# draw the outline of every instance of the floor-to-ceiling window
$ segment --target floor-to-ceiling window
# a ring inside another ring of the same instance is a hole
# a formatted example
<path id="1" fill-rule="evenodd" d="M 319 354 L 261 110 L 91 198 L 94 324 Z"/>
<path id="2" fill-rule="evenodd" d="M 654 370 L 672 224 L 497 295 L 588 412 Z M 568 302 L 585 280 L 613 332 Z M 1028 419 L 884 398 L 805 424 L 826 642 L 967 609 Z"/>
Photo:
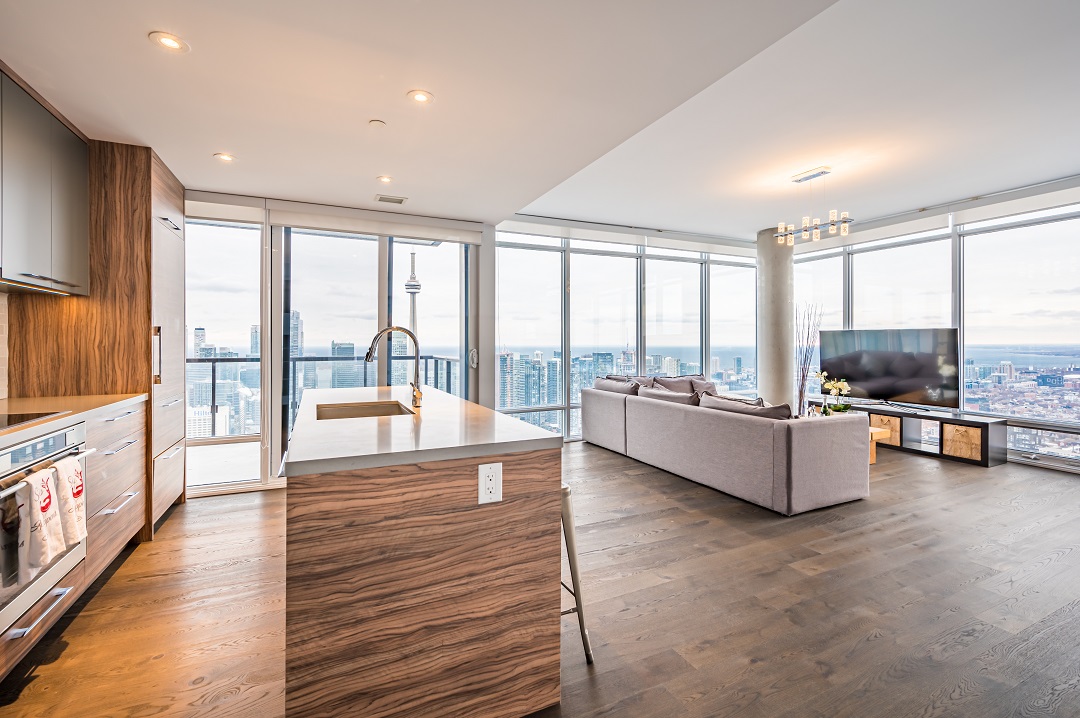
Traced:
<path id="1" fill-rule="evenodd" d="M 617 254 L 618 249 L 633 252 L 635 248 L 612 245 L 609 254 L 595 254 L 572 251 L 569 256 L 570 289 L 569 293 L 570 381 L 570 406 L 580 405 L 582 389 L 591 387 L 596 378 L 614 374 L 629 375 L 637 373 L 637 345 L 638 259 L 633 254 Z M 580 411 L 571 408 L 569 436 L 580 436 Z"/>
<path id="2" fill-rule="evenodd" d="M 645 348 L 644 367 L 646 375 L 673 376 L 702 373 L 702 342 L 701 261 L 683 261 L 648 258 L 645 262 Z"/>
<path id="3" fill-rule="evenodd" d="M 721 390 L 731 392 L 751 392 L 757 389 L 756 360 L 756 270 L 754 264 L 738 265 L 713 262 L 709 266 L 709 326 L 710 347 L 707 374 Z"/>
<path id="4" fill-rule="evenodd" d="M 186 226 L 186 286 L 187 360 L 186 384 L 187 484 L 190 490 L 225 484 L 260 481 L 262 474 L 262 345 L 263 341 L 261 276 L 263 241 L 262 226 L 221 222 L 190 221 Z"/>
<path id="5" fill-rule="evenodd" d="M 565 408 L 562 323 L 564 300 L 563 254 L 560 249 L 548 249 L 501 246 L 497 248 L 496 350 L 497 374 L 496 409 L 517 411 L 533 408 L 516 414 L 519 419 L 558 433 L 564 433 Z M 523 236 L 513 235 L 517 241 L 528 240 Z"/>
<path id="6" fill-rule="evenodd" d="M 844 307 L 845 285 L 844 258 L 841 254 L 832 254 L 819 257 L 810 256 L 804 259 L 797 259 L 794 268 L 794 296 L 797 311 L 805 311 L 810 308 L 820 314 L 820 330 L 839 330 L 845 327 Z M 813 394 L 820 393 L 820 382 L 812 377 L 808 381 L 808 393 Z M 812 372 L 819 372 L 820 364 L 819 351 L 815 349 Z"/>
<path id="7" fill-rule="evenodd" d="M 390 238 L 392 272 L 390 280 L 390 311 L 392 324 L 412 329 L 421 341 L 420 382 L 463 397 L 465 388 L 464 359 L 466 245 L 456 243 Z M 406 385 L 413 380 L 414 347 L 403 333 L 394 333 L 391 342 L 392 353 L 389 363 L 389 385 Z"/>
<path id="8" fill-rule="evenodd" d="M 963 228 L 964 346 L 964 408 L 1049 424 L 1080 424 L 1080 245 L 1080 218 L 995 229 L 993 223 Z M 1080 460 L 1080 438 L 1075 433 L 1040 430 L 1018 423 L 1010 429 L 1010 446 L 1014 451 Z"/>
<path id="9" fill-rule="evenodd" d="M 756 386 L 756 272 L 752 258 L 622 243 L 499 232 L 497 248 L 496 405 L 499 410 L 572 437 L 580 436 L 580 390 L 591 386 L 595 378 L 612 375 L 712 373 L 728 391 L 753 392 Z M 716 372 L 702 366 L 704 337 L 708 335 Z M 707 287 L 715 284 L 713 299 L 705 306 Z"/>
<path id="10" fill-rule="evenodd" d="M 291 427 L 293 416 L 306 389 L 374 386 L 378 385 L 377 364 L 363 361 L 369 343 L 382 324 L 379 318 L 379 238 L 367 235 L 315 231 L 285 228 L 286 284 L 288 325 L 284 328 L 289 342 L 287 359 L 284 366 L 287 389 L 287 426 Z"/>

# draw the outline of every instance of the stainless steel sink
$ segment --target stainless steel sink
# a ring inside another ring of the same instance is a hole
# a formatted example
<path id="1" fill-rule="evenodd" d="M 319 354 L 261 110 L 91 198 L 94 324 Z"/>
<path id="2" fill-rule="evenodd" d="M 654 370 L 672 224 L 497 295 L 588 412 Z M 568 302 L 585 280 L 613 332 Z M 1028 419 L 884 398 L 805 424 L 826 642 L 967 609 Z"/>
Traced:
<path id="1" fill-rule="evenodd" d="M 409 415 L 416 413 L 397 401 L 376 401 L 374 402 L 364 402 L 329 404 L 320 404 L 316 406 L 316 420 L 380 417 L 390 416 Z"/>

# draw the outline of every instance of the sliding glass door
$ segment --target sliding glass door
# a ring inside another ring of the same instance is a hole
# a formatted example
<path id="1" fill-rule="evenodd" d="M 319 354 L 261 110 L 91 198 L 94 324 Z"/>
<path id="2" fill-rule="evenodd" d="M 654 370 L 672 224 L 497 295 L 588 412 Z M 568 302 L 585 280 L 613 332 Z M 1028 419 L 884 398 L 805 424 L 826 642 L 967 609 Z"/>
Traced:
<path id="1" fill-rule="evenodd" d="M 187 484 L 189 494 L 220 490 L 225 487 L 261 482 L 265 474 L 263 431 L 263 356 L 264 342 L 262 281 L 263 233 L 261 225 L 191 221 L 186 226 L 186 262 L 187 370 L 186 374 Z"/>
<path id="2" fill-rule="evenodd" d="M 286 423 L 290 430 L 305 389 L 366 387 L 379 385 L 377 364 L 363 361 L 369 342 L 382 325 L 379 316 L 379 238 L 374 236 L 283 228 L 285 285 L 282 322 L 286 343 L 283 347 Z"/>

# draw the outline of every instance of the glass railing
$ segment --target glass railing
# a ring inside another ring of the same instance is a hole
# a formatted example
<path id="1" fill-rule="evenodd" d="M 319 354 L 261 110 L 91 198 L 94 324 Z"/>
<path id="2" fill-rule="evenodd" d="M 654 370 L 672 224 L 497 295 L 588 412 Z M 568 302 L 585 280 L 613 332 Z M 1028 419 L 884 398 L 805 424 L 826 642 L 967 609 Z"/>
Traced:
<path id="1" fill-rule="evenodd" d="M 210 358 L 188 358 L 186 376 L 186 429 L 188 439 L 253 436 L 261 434 L 261 365 L 259 357 L 214 357 Z"/>
<path id="2" fill-rule="evenodd" d="M 378 386 L 379 382 L 377 364 L 365 362 L 363 356 L 347 357 L 307 356 L 289 358 L 287 381 L 287 426 L 291 428 L 305 388 L 349 388 Z M 420 378 L 421 383 L 455 394 L 461 395 L 460 359 L 433 355 L 421 355 Z M 415 357 L 411 356 L 391 356 L 390 361 L 391 383 L 395 385 L 406 385 L 412 381 L 412 365 Z"/>

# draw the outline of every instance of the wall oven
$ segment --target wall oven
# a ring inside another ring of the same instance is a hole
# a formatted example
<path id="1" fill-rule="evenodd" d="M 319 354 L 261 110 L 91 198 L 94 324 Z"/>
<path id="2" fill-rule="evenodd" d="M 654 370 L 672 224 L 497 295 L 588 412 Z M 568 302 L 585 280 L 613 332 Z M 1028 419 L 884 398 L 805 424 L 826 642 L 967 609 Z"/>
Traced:
<path id="1" fill-rule="evenodd" d="M 0 587 L 0 633 L 7 633 L 9 638 L 18 638 L 32 630 L 75 586 L 59 586 L 60 580 L 86 557 L 86 549 L 85 540 L 62 553 L 45 566 L 33 570 L 24 580 Z M 68 456 L 79 457 L 85 477 L 85 456 L 93 451 L 85 449 L 85 424 L 80 424 L 8 447 L 0 449 L 0 485 L 7 487 L 0 491 L 0 502 L 6 501 L 12 494 L 20 500 L 28 500 L 28 487 L 25 482 L 19 480 Z M 30 626 L 14 626 L 15 622 L 36 603 L 51 592 L 56 600 Z M 24 520 L 18 528 L 19 532 L 30 532 L 29 522 Z M 20 536 L 20 540 L 30 540 L 28 536 Z"/>

